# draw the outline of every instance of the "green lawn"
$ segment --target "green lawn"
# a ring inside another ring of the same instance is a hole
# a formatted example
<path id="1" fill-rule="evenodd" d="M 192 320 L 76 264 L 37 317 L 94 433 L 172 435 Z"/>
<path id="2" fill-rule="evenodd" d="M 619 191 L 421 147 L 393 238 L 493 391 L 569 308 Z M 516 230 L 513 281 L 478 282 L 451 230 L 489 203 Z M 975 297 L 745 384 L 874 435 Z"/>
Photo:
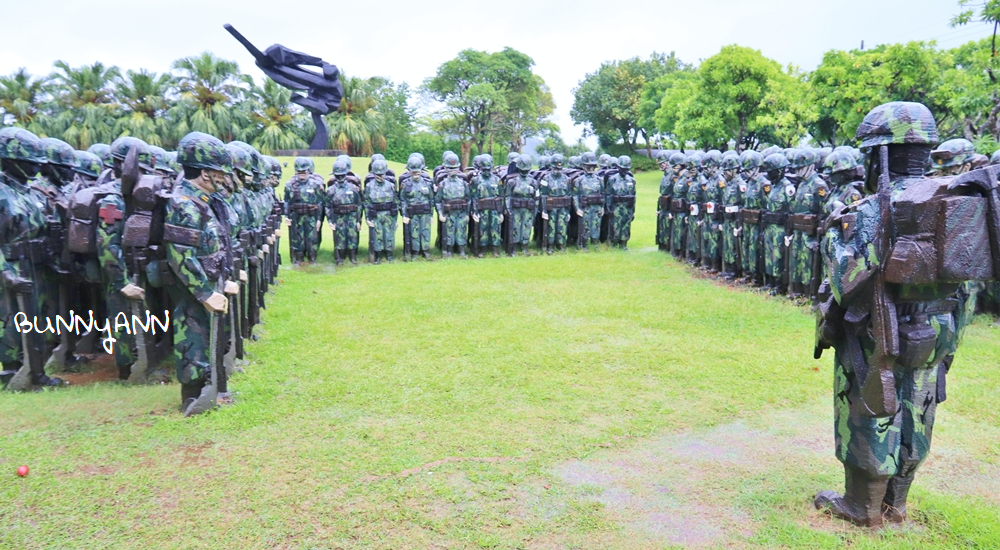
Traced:
<path id="1" fill-rule="evenodd" d="M 571 252 L 550 257 L 438 261 L 333 269 L 329 231 L 317 267 L 283 268 L 246 371 L 231 380 L 237 404 L 188 420 L 177 413 L 177 385 L 133 388 L 106 383 L 35 394 L 0 394 L 0 548 L 618 548 L 709 547 L 1000 548 L 1000 352 L 996 331 L 984 317 L 969 329 L 949 380 L 949 400 L 939 408 L 934 450 L 914 488 L 908 526 L 871 534 L 817 514 L 810 506 L 816 490 L 838 487 L 843 473 L 833 455 L 831 356 L 813 361 L 813 321 L 808 311 L 780 299 L 706 280 L 653 248 L 654 210 L 659 174 L 642 174 L 631 251 Z M 13 473 L 21 463 L 33 469 L 25 479 Z"/>

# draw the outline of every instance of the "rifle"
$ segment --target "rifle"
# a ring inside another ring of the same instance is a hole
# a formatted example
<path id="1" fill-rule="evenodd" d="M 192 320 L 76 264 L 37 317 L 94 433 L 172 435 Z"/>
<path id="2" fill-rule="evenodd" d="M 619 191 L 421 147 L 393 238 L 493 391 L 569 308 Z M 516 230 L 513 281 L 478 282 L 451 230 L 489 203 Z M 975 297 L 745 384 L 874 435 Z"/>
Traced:
<path id="1" fill-rule="evenodd" d="M 513 234 L 513 224 L 512 209 L 505 209 L 504 213 L 506 225 L 505 236 L 506 251 L 508 255 L 512 255 L 514 251 Z"/>
<path id="2" fill-rule="evenodd" d="M 893 368 L 899 349 L 898 329 L 895 306 L 886 282 L 885 269 L 887 257 L 891 250 L 890 230 L 892 226 L 890 184 L 888 166 L 888 146 L 882 145 L 879 150 L 880 162 L 880 173 L 878 177 L 878 190 L 876 195 L 879 209 L 880 229 L 874 244 L 879 267 L 874 279 L 871 308 L 872 335 L 875 341 L 875 348 L 871 358 L 871 366 L 863 377 L 861 389 L 861 399 L 867 415 L 877 418 L 889 417 L 897 412 L 896 392 Z"/>
<path id="3" fill-rule="evenodd" d="M 820 251 L 822 244 L 823 235 L 821 226 L 817 231 L 817 237 L 816 248 L 811 251 L 811 267 L 810 296 L 815 299 L 818 295 L 818 290 L 822 280 L 822 270 L 821 253 Z"/>
<path id="4" fill-rule="evenodd" d="M 664 214 L 661 209 L 657 211 L 656 228 L 656 232 L 655 241 L 658 246 L 662 249 L 662 226 L 663 222 Z"/>
<path id="5" fill-rule="evenodd" d="M 369 263 L 374 265 L 375 261 L 375 235 L 374 230 L 375 228 L 366 224 L 368 231 L 368 243 Z"/>
<path id="6" fill-rule="evenodd" d="M 42 353 L 44 346 L 43 336 L 30 329 L 20 333 L 23 352 L 23 360 L 22 365 L 8 382 L 7 387 L 13 391 L 26 391 L 31 389 L 33 384 L 32 374 L 44 374 L 44 369 Z M 31 292 L 17 292 L 16 299 L 19 310 L 25 314 L 27 319 L 35 319 L 36 314 L 35 307 L 36 301 L 33 296 L 34 284 Z M 22 262 L 31 260 L 25 259 Z"/>
<path id="7" fill-rule="evenodd" d="M 473 254 L 477 257 L 481 255 L 481 221 L 478 221 L 470 215 L 472 231 Z M 476 213 L 475 215 L 480 217 L 481 220 L 482 213 Z"/>
<path id="8" fill-rule="evenodd" d="M 135 213 L 135 197 L 133 193 L 139 181 L 138 149 L 132 146 L 122 164 L 121 181 L 122 194 L 126 204 L 126 212 L 125 221 L 128 226 L 128 218 Z M 132 384 L 145 384 L 153 363 L 153 342 L 147 339 L 144 331 L 135 331 L 134 337 L 137 349 L 137 357 L 131 368 L 128 382 Z M 130 262 L 126 265 L 130 268 L 129 278 L 131 283 L 144 289 L 146 288 L 143 271 L 139 265 L 143 249 L 133 245 L 127 248 Z M 140 318 L 142 300 L 128 300 L 130 310 L 133 316 Z M 123 229 L 123 249 L 127 244 Z"/>
<path id="9" fill-rule="evenodd" d="M 219 393 L 226 393 L 227 389 L 226 371 L 223 365 L 223 352 L 225 344 L 222 312 L 212 312 L 211 317 L 209 347 L 210 381 L 203 388 L 198 398 L 188 406 L 184 413 L 186 417 L 205 412 L 215 407 Z M 223 288 L 221 276 L 216 283 L 216 292 L 223 293 Z"/>
<path id="10" fill-rule="evenodd" d="M 551 215 L 547 208 L 547 200 L 545 200 L 546 206 L 542 208 L 543 215 L 542 219 L 541 236 L 542 251 L 547 251 L 549 247 L 549 240 L 548 236 L 551 219 Z"/>
<path id="11" fill-rule="evenodd" d="M 405 222 L 402 224 L 403 230 L 404 258 L 404 259 L 411 258 L 412 250 L 412 236 L 410 231 L 410 227 L 412 222 L 412 217 L 410 222 Z"/>
<path id="12" fill-rule="evenodd" d="M 789 288 L 791 273 L 791 255 L 792 250 L 791 245 L 794 239 L 794 232 L 791 228 L 791 222 L 787 221 L 785 226 L 784 247 L 784 252 L 783 261 L 784 267 L 782 277 L 782 283 L 787 293 Z"/>

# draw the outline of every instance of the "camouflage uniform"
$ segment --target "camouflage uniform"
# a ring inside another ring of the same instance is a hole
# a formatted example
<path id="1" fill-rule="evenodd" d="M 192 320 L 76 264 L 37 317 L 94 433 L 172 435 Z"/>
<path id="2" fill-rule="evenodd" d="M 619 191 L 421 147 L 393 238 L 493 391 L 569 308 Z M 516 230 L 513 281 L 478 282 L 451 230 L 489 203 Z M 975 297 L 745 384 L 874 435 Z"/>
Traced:
<path id="1" fill-rule="evenodd" d="M 721 270 L 720 239 L 723 217 L 721 205 L 723 191 L 726 186 L 726 179 L 718 172 L 721 165 L 721 154 L 718 150 L 707 151 L 703 158 L 704 177 L 701 182 L 700 202 L 702 211 L 701 216 L 701 253 L 700 260 L 702 268 L 714 273 Z"/>
<path id="2" fill-rule="evenodd" d="M 294 263 L 297 264 L 305 259 L 315 264 L 321 230 L 317 228 L 323 217 L 323 205 L 325 197 L 325 185 L 321 178 L 313 174 L 313 160 L 303 157 L 295 159 L 295 169 L 296 173 L 284 187 L 284 214 L 291 219 L 289 244 Z"/>
<path id="3" fill-rule="evenodd" d="M 507 210 L 511 213 L 510 218 L 512 237 L 511 247 L 520 245 L 525 255 L 530 255 L 528 248 L 535 217 L 538 210 L 538 203 L 537 198 L 539 194 L 534 181 L 530 174 L 530 158 L 525 155 L 520 155 L 516 161 L 517 173 L 512 177 L 508 174 L 508 185 L 506 201 Z"/>
<path id="4" fill-rule="evenodd" d="M 554 245 L 559 250 L 565 249 L 568 233 L 568 226 L 570 219 L 570 209 L 572 202 L 569 178 L 563 170 L 564 157 L 559 153 L 550 158 L 550 170 L 541 180 L 539 189 L 540 197 L 540 208 L 548 217 L 546 227 L 547 253 L 552 254 Z"/>
<path id="5" fill-rule="evenodd" d="M 763 156 L 755 151 L 747 151 L 741 159 L 742 177 L 746 180 L 745 187 L 741 189 L 743 203 L 741 211 L 742 231 L 742 269 L 746 280 L 757 285 L 763 284 L 761 269 L 762 265 L 761 258 L 763 251 L 760 218 L 764 201 L 763 188 L 770 185 L 768 181 L 759 171 L 763 163 Z"/>
<path id="6" fill-rule="evenodd" d="M 790 272 L 788 276 L 790 282 L 789 297 L 794 298 L 804 295 L 811 297 L 814 291 L 813 282 L 814 260 L 818 251 L 817 235 L 823 208 L 829 194 L 829 189 L 825 182 L 814 172 L 815 158 L 811 151 L 801 150 L 795 154 L 791 167 L 797 170 L 800 179 L 795 196 L 791 199 L 789 207 L 790 215 L 790 225 L 793 229 L 791 242 L 788 252 L 791 256 L 790 261 Z"/>
<path id="7" fill-rule="evenodd" d="M 723 175 L 726 179 L 721 198 L 721 204 L 723 215 L 723 221 L 721 230 L 722 242 L 722 271 L 725 278 L 730 280 L 739 277 L 741 248 L 739 238 L 742 231 L 742 225 L 740 221 L 740 210 L 743 205 L 743 194 L 746 190 L 747 184 L 739 174 L 740 164 L 739 157 L 734 151 L 729 151 L 722 156 L 722 165 Z"/>
<path id="8" fill-rule="evenodd" d="M 478 225 L 480 234 L 479 239 L 480 247 L 491 246 L 494 257 L 498 256 L 503 242 L 502 225 L 503 199 L 500 179 L 492 172 L 492 156 L 484 155 L 481 161 L 481 168 L 478 174 L 473 179 L 471 185 L 471 193 L 473 201 L 473 211 L 479 218 Z M 478 254 L 482 258 L 482 249 Z"/>
<path id="9" fill-rule="evenodd" d="M 606 208 L 611 214 L 609 237 L 610 244 L 627 250 L 627 243 L 630 238 L 631 225 L 635 215 L 635 207 L 636 189 L 635 180 L 630 171 L 631 167 L 631 159 L 627 156 L 621 156 L 618 160 L 619 171 L 608 175 L 606 186 Z"/>
<path id="10" fill-rule="evenodd" d="M 421 255 L 426 259 L 430 259 L 432 228 L 434 224 L 434 215 L 432 210 L 435 199 L 435 188 L 433 182 L 424 170 L 425 166 L 423 157 L 418 154 L 410 155 L 407 164 L 407 173 L 400 179 L 402 216 L 409 219 L 410 242 L 411 250 L 405 252 L 413 257 Z"/>
<path id="11" fill-rule="evenodd" d="M 686 229 L 686 249 L 687 261 L 693 264 L 699 263 L 702 255 L 702 242 L 701 242 L 704 211 L 703 196 L 708 184 L 701 170 L 702 157 L 698 155 L 698 167 L 692 173 L 687 181 L 686 197 L 689 207 Z"/>
<path id="12" fill-rule="evenodd" d="M 335 178 L 327 189 L 325 206 L 326 210 L 325 216 L 329 221 L 332 227 L 334 235 L 335 259 L 337 265 L 341 265 L 348 254 L 352 264 L 356 264 L 359 241 L 359 227 L 362 215 L 362 194 L 360 189 L 346 178 L 347 172 L 346 165 L 338 161 L 334 167 Z"/>
<path id="13" fill-rule="evenodd" d="M 588 245 L 588 238 L 591 244 L 598 244 L 600 237 L 601 224 L 605 202 L 603 181 L 593 171 L 596 165 L 593 153 L 586 153 L 581 157 L 585 172 L 574 180 L 575 193 L 573 203 L 578 216 L 582 218 L 579 238 L 582 248 L 586 249 Z"/>
<path id="14" fill-rule="evenodd" d="M 468 184 L 463 175 L 458 172 L 459 166 L 457 155 L 450 155 L 445 160 L 444 170 L 445 176 L 439 182 L 434 205 L 443 224 L 443 253 L 446 258 L 451 256 L 452 248 L 457 245 L 462 258 L 466 257 L 465 248 L 468 240 L 469 224 L 469 219 L 471 208 L 471 197 Z"/>
<path id="15" fill-rule="evenodd" d="M 689 206 L 687 202 L 688 189 L 697 179 L 697 170 L 701 162 L 701 156 L 697 153 L 693 153 L 684 158 L 684 169 L 674 183 L 671 206 L 671 254 L 678 259 L 684 259 L 686 252 L 686 237 L 689 211 Z"/>
<path id="16" fill-rule="evenodd" d="M 363 206 L 370 232 L 374 233 L 371 243 L 373 249 L 369 252 L 374 254 L 374 263 L 380 263 L 379 254 L 391 262 L 393 257 L 398 210 L 397 196 L 394 183 L 387 178 L 380 182 L 372 179 L 365 187 L 363 194 Z"/>
<path id="17" fill-rule="evenodd" d="M 763 231 L 764 277 L 765 286 L 774 293 L 783 294 L 787 288 L 784 279 L 786 275 L 785 259 L 786 249 L 786 227 L 790 201 L 795 195 L 795 188 L 784 175 L 788 162 L 784 155 L 776 153 L 765 158 L 763 167 L 767 172 L 767 180 L 762 189 L 762 210 L 761 219 Z"/>

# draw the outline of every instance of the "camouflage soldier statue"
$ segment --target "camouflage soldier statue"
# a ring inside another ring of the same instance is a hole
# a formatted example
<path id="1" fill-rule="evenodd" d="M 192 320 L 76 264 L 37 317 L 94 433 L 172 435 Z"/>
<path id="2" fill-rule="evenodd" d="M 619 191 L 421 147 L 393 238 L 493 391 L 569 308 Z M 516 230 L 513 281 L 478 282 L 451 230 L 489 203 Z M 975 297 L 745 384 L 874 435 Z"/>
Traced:
<path id="1" fill-rule="evenodd" d="M 24 391 L 39 387 L 52 387 L 61 385 L 63 380 L 48 377 L 44 370 L 45 337 L 32 331 L 19 333 L 11 320 L 18 311 L 25 314 L 29 320 L 39 314 L 39 286 L 44 283 L 35 278 L 35 252 L 41 252 L 48 226 L 41 198 L 28 188 L 29 181 L 37 175 L 47 159 L 39 138 L 27 130 L 5 127 L 0 133 L 0 254 L 0 275 L 2 279 L 0 302 L 0 313 L 6 321 L 0 346 L 0 360 L 3 364 L 2 382 L 11 390 Z"/>
<path id="2" fill-rule="evenodd" d="M 768 181 L 760 172 L 763 162 L 763 155 L 757 151 L 749 150 L 741 154 L 740 159 L 741 178 L 745 182 L 741 188 L 742 204 L 740 215 L 741 227 L 740 231 L 742 268 L 744 276 L 744 281 L 759 286 L 763 284 L 762 274 L 763 268 L 763 251 L 762 234 L 760 221 L 763 204 L 763 188 L 768 185 Z"/>
<path id="3" fill-rule="evenodd" d="M 544 238 L 544 243 L 547 254 L 553 254 L 553 245 L 560 251 L 565 250 L 568 233 L 568 226 L 570 219 L 570 210 L 572 206 L 572 199 L 569 179 L 563 170 L 564 156 L 560 154 L 555 154 L 549 160 L 549 171 L 540 181 L 540 205 L 545 233 Z"/>
<path id="4" fill-rule="evenodd" d="M 670 204 L 672 197 L 674 178 L 674 170 L 670 162 L 670 155 L 665 151 L 660 151 L 657 158 L 659 167 L 663 172 L 659 189 L 659 197 L 657 205 L 657 226 L 656 239 L 659 250 L 667 252 L 670 248 Z"/>
<path id="5" fill-rule="evenodd" d="M 403 251 L 409 259 L 415 259 L 421 255 L 429 261 L 431 257 L 430 252 L 432 245 L 431 237 L 434 220 L 432 209 L 435 199 L 434 183 L 425 170 L 424 157 L 418 153 L 414 153 L 408 158 L 407 167 L 407 173 L 400 178 L 400 192 L 401 210 L 404 226 L 404 232 L 408 231 L 409 235 L 404 235 L 409 244 L 409 250 Z"/>
<path id="6" fill-rule="evenodd" d="M 483 247 L 491 247 L 493 256 L 499 257 L 503 238 L 501 230 L 503 219 L 503 199 L 501 195 L 502 189 L 500 180 L 493 171 L 493 159 L 491 155 L 485 153 L 480 160 L 479 174 L 471 181 L 471 193 L 473 201 L 473 217 L 476 221 L 478 226 L 478 257 L 483 257 Z"/>
<path id="7" fill-rule="evenodd" d="M 785 171 L 789 163 L 783 153 L 773 153 L 765 158 L 762 167 L 766 174 L 766 181 L 761 189 L 762 203 L 762 211 L 760 219 L 763 246 L 764 266 L 763 275 L 765 288 L 773 294 L 784 294 L 787 288 L 786 275 L 786 226 L 788 218 L 789 202 L 795 195 L 796 189 L 785 177 Z"/>
<path id="8" fill-rule="evenodd" d="M 811 149 L 799 149 L 794 153 L 790 167 L 796 171 L 796 175 L 799 180 L 795 196 L 791 198 L 789 208 L 790 212 L 789 225 L 792 230 L 792 239 L 788 250 L 790 270 L 788 276 L 790 284 L 788 297 L 793 299 L 803 296 L 812 297 L 818 287 L 818 281 L 814 278 L 819 276 L 818 241 L 819 223 L 825 203 L 829 194 L 829 187 L 815 172 L 816 157 Z"/>
<path id="9" fill-rule="evenodd" d="M 631 159 L 627 156 L 622 156 L 617 159 L 618 170 L 608 175 L 606 186 L 606 208 L 611 214 L 608 241 L 612 247 L 618 247 L 627 251 L 627 243 L 630 238 L 631 225 L 635 215 L 635 209 L 636 189 L 635 180 L 631 172 Z"/>
<path id="10" fill-rule="evenodd" d="M 721 236 L 722 275 L 727 280 L 733 280 L 740 276 L 741 266 L 740 260 L 742 248 L 740 243 L 743 229 L 740 218 L 740 212 L 743 205 L 743 195 L 747 190 L 747 184 L 740 175 L 741 164 L 739 155 L 734 151 L 728 151 L 722 155 L 722 174 L 725 179 L 725 186 L 722 190 L 721 203 L 723 217 Z"/>
<path id="11" fill-rule="evenodd" d="M 461 167 L 458 156 L 453 153 L 444 157 L 444 163 L 438 172 L 439 176 L 444 176 L 439 179 L 435 202 L 436 207 L 443 232 L 442 237 L 443 254 L 444 258 L 450 258 L 454 247 L 457 245 L 461 258 L 467 258 L 466 249 L 469 231 L 469 217 L 472 203 L 468 183 L 461 171 Z"/>
<path id="12" fill-rule="evenodd" d="M 224 293 L 232 265 L 230 261 L 228 220 L 218 215 L 224 208 L 213 194 L 224 188 L 225 181 L 232 170 L 231 159 L 224 144 L 212 136 L 194 131 L 181 139 L 178 145 L 178 161 L 183 168 L 183 177 L 175 186 L 167 201 L 163 233 L 167 261 L 175 282 L 168 288 L 175 309 L 171 316 L 174 326 L 177 379 L 181 386 L 182 410 L 186 416 L 202 413 L 214 407 L 222 381 L 221 354 L 226 342 L 222 319 L 228 310 L 229 300 Z"/>
<path id="13" fill-rule="evenodd" d="M 389 261 L 393 261 L 398 210 L 398 203 L 396 189 L 392 180 L 385 178 L 387 167 L 386 161 L 378 161 L 373 164 L 373 170 L 376 174 L 376 178 L 370 181 L 365 187 L 363 193 L 363 206 L 369 229 L 369 249 L 370 261 L 376 264 L 380 264 L 380 256 Z"/>
<path id="14" fill-rule="evenodd" d="M 674 183 L 671 204 L 671 233 L 670 242 L 672 255 L 679 260 L 684 258 L 686 253 L 686 238 L 689 207 L 687 199 L 688 193 L 688 187 L 697 181 L 697 170 L 700 165 L 701 159 L 700 154 L 693 153 L 686 156 L 679 166 L 678 176 Z"/>
<path id="15" fill-rule="evenodd" d="M 872 109 L 858 128 L 857 136 L 868 155 L 866 189 L 874 194 L 835 212 L 828 221 L 825 260 L 831 277 L 821 291 L 816 356 L 825 348 L 834 347 L 834 398 L 836 454 L 845 467 L 845 494 L 821 491 L 813 504 L 839 517 L 863 526 L 878 527 L 885 521 L 900 523 L 906 519 L 908 494 L 916 472 L 929 451 L 937 404 L 946 400 L 946 374 L 968 316 L 962 289 L 965 282 L 995 278 L 1000 271 L 1000 199 L 996 174 L 990 167 L 951 178 L 925 179 L 932 147 L 937 141 L 936 125 L 930 111 L 919 103 L 893 102 Z"/>
<path id="16" fill-rule="evenodd" d="M 703 172 L 700 201 L 702 205 L 701 234 L 701 267 L 711 273 L 718 273 L 721 269 L 720 238 L 722 230 L 723 215 L 722 204 L 722 195 L 726 185 L 726 180 L 720 172 L 722 155 L 718 150 L 711 150 L 705 153 L 702 160 Z"/>
<path id="17" fill-rule="evenodd" d="M 78 189 L 92 187 L 96 185 L 96 181 L 103 169 L 101 159 L 94 154 L 83 151 L 75 151 L 76 165 L 74 168 L 75 177 L 69 188 L 65 193 L 70 196 Z"/>
<path id="18" fill-rule="evenodd" d="M 522 253 L 526 256 L 530 256 L 529 246 L 533 224 L 538 207 L 537 203 L 538 191 L 530 174 L 532 166 L 531 159 L 528 155 L 519 155 L 515 163 L 517 171 L 513 177 L 508 173 L 508 185 L 506 201 L 506 208 L 510 215 L 509 245 L 513 255 L 516 255 L 516 247 L 520 244 Z"/>
<path id="19" fill-rule="evenodd" d="M 605 201 L 603 180 L 595 173 L 598 163 L 594 153 L 586 152 L 580 157 L 584 172 L 574 180 L 574 198 L 573 203 L 578 221 L 578 244 L 581 249 L 586 250 L 589 244 L 598 245 L 600 237 L 601 223 L 604 212 Z"/>
<path id="20" fill-rule="evenodd" d="M 104 169 L 99 177 L 97 181 L 98 185 L 106 183 L 112 179 L 113 175 L 112 171 L 113 167 L 113 161 L 111 157 L 111 152 L 110 145 L 99 143 L 90 146 L 86 151 L 100 158 Z"/>
<path id="21" fill-rule="evenodd" d="M 290 234 L 289 245 L 292 256 L 293 265 L 298 265 L 305 260 L 315 264 L 323 213 L 323 203 L 325 186 L 320 178 L 314 174 L 314 163 L 309 157 L 297 157 L 294 164 L 295 174 L 285 187 L 284 194 L 285 213 L 290 219 Z"/>
<path id="22" fill-rule="evenodd" d="M 334 236 L 335 259 L 336 265 L 342 265 L 345 258 L 349 256 L 350 262 L 356 266 L 359 241 L 359 235 L 362 213 L 362 194 L 359 187 L 347 179 L 348 169 L 347 164 L 342 161 L 335 161 L 333 168 L 334 177 L 327 187 L 325 208 L 326 212 L 325 217 L 329 220 Z"/>
<path id="23" fill-rule="evenodd" d="M 688 205 L 688 216 L 686 228 L 686 260 L 693 265 L 697 265 L 701 262 L 702 254 L 702 243 L 704 220 L 704 193 L 708 185 L 705 177 L 704 162 L 704 156 L 700 154 L 694 154 L 694 159 L 697 163 L 692 172 L 694 176 L 689 176 L 686 188 L 686 197 Z"/>

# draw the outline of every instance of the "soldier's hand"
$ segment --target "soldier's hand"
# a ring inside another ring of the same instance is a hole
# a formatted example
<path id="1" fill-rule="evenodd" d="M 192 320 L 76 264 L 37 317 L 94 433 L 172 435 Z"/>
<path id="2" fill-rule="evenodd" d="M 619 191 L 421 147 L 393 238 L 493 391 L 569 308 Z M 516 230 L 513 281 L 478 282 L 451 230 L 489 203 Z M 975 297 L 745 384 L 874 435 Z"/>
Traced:
<path id="1" fill-rule="evenodd" d="M 375 225 L 373 221 L 369 220 L 367 222 L 368 227 L 373 228 L 375 227 Z M 360 225 L 359 228 L 360 230 Z"/>
<path id="2" fill-rule="evenodd" d="M 478 214 L 474 214 L 471 216 L 474 221 L 478 223 L 480 220 L 480 215 Z"/>
<path id="3" fill-rule="evenodd" d="M 322 223 L 321 221 L 317 221 L 316 224 L 316 230 L 319 231 L 321 230 Z"/>
<path id="4" fill-rule="evenodd" d="M 280 228 L 278 229 L 276 229 L 274 233 L 275 238 L 277 238 L 281 236 L 281 232 Z"/>
<path id="5" fill-rule="evenodd" d="M 130 283 L 123 287 L 120 292 L 128 299 L 135 301 L 143 300 L 145 296 L 145 292 L 143 288 L 131 283 Z"/>
<path id="6" fill-rule="evenodd" d="M 8 272 L 3 272 L 3 283 L 6 288 L 17 294 L 27 294 L 32 292 L 33 288 L 33 283 L 30 279 L 19 277 Z"/>
<path id="7" fill-rule="evenodd" d="M 576 211 L 578 217 L 583 217 L 583 211 L 579 209 Z"/>
<path id="8" fill-rule="evenodd" d="M 270 249 L 269 245 L 265 244 L 262 246 L 262 250 L 264 254 L 266 254 L 270 253 Z"/>
<path id="9" fill-rule="evenodd" d="M 292 227 L 292 220 L 290 219 L 289 218 L 286 222 L 286 223 L 288 227 Z"/>
<path id="10" fill-rule="evenodd" d="M 224 293 L 228 295 L 237 295 L 239 292 L 239 286 L 236 282 L 232 281 L 226 281 L 224 287 Z"/>
<path id="11" fill-rule="evenodd" d="M 227 313 L 229 300 L 222 294 L 214 291 L 206 300 L 202 302 L 203 305 L 209 313 Z"/>
<path id="12" fill-rule="evenodd" d="M 541 218 L 544 220 L 548 220 L 549 218 L 549 217 L 548 213 L 544 212 L 541 214 Z"/>
<path id="13" fill-rule="evenodd" d="M 504 215 L 502 214 L 500 214 L 498 218 L 499 223 L 501 223 L 502 224 L 504 220 Z"/>
<path id="14" fill-rule="evenodd" d="M 410 218 L 404 216 L 402 219 L 404 224 L 409 224 L 410 222 Z"/>
<path id="15" fill-rule="evenodd" d="M 245 283 L 243 284 L 248 283 L 248 275 L 246 271 L 244 270 L 240 270 L 239 274 L 239 278 L 240 282 Z"/>
<path id="16" fill-rule="evenodd" d="M 336 224 L 331 224 L 331 231 L 335 232 L 337 229 L 337 228 Z"/>
<path id="17" fill-rule="evenodd" d="M 440 214 L 439 216 L 439 220 L 442 222 L 444 222 L 446 221 L 446 217 L 444 214 Z"/>
<path id="18" fill-rule="evenodd" d="M 359 221 L 356 225 L 356 230 L 359 231 L 360 231 L 361 227 L 361 223 Z"/>
<path id="19" fill-rule="evenodd" d="M 270 245 L 274 244 L 275 240 L 274 236 L 268 236 L 267 239 L 267 243 Z"/>

